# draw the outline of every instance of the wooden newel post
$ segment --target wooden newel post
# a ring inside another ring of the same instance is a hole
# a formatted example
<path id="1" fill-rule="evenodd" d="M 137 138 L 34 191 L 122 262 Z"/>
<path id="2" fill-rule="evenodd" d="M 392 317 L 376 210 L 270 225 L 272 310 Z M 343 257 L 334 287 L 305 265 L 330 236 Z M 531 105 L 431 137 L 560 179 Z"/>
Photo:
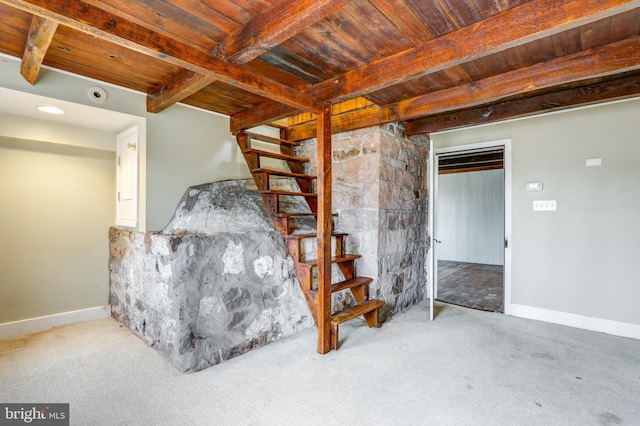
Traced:
<path id="1" fill-rule="evenodd" d="M 331 172 L 332 162 L 331 137 L 331 105 L 325 102 L 322 106 L 322 113 L 318 115 L 317 140 L 317 198 L 318 202 L 317 221 L 318 298 L 318 352 L 323 355 L 331 350 L 331 269 L 332 201 L 332 176 Z"/>

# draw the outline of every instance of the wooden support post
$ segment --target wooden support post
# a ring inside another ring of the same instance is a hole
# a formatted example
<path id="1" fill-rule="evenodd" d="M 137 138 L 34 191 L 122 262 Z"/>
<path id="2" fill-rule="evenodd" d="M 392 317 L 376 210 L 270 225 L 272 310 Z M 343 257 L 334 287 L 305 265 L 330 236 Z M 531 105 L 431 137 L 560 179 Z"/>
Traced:
<path id="1" fill-rule="evenodd" d="M 36 81 L 38 77 L 43 60 L 49 48 L 57 29 L 58 23 L 33 14 L 28 34 L 27 41 L 24 50 L 21 65 L 21 74 L 31 85 L 35 85 Z"/>
<path id="2" fill-rule="evenodd" d="M 323 355 L 331 350 L 331 257 L 332 253 L 331 246 L 332 222 L 332 181 L 331 168 L 332 164 L 331 139 L 331 105 L 325 102 L 322 106 L 322 111 L 317 120 L 317 198 L 318 202 L 317 213 L 317 229 L 318 291 L 318 313 L 317 317 L 318 335 L 318 352 Z"/>

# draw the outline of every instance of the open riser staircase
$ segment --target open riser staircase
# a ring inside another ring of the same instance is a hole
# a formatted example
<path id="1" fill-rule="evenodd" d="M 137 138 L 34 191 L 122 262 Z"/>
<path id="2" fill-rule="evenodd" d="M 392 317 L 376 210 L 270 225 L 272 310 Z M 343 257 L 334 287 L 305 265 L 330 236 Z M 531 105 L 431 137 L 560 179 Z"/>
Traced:
<path id="1" fill-rule="evenodd" d="M 295 156 L 294 149 L 299 143 L 243 131 L 237 134 L 237 141 L 247 163 L 271 220 L 278 231 L 282 233 L 294 262 L 294 267 L 298 280 L 315 322 L 319 329 L 323 299 L 319 294 L 320 289 L 314 272 L 318 267 L 318 260 L 306 258 L 308 245 L 304 242 L 316 238 L 318 233 L 301 232 L 295 225 L 296 221 L 315 219 L 319 208 L 316 190 L 316 177 L 305 174 L 303 165 L 310 160 Z M 331 308 L 330 325 L 330 349 L 338 349 L 338 325 L 362 315 L 370 327 L 379 327 L 379 310 L 385 304 L 382 300 L 368 299 L 368 285 L 372 282 L 371 278 L 357 276 L 355 262 L 361 255 L 346 253 L 346 233 L 332 232 L 333 252 L 331 263 L 337 265 L 345 279 L 331 284 L 331 294 L 349 290 L 357 303 L 335 313 Z M 308 206 L 308 211 L 286 211 L 288 197 L 302 197 Z M 262 148 L 264 144 L 279 147 L 279 152 Z M 284 179 L 288 181 L 289 185 L 277 184 Z"/>

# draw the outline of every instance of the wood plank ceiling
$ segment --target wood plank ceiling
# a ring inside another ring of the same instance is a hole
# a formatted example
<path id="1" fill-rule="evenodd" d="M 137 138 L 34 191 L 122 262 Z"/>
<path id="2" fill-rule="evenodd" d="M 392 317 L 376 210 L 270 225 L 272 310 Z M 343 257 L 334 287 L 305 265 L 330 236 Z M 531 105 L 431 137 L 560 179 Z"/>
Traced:
<path id="1" fill-rule="evenodd" d="M 640 0 L 164 0 L 0 0 L 0 53 L 22 58 L 22 75 L 32 84 L 36 84 L 41 64 L 147 93 L 147 110 L 157 113 L 179 102 L 231 116 L 231 131 L 266 123 L 283 127 L 288 137 L 295 140 L 316 136 L 315 115 L 325 101 L 333 104 L 332 131 L 337 132 L 398 120 L 405 121 L 408 134 L 423 133 L 516 117 L 546 111 L 640 95 Z"/>

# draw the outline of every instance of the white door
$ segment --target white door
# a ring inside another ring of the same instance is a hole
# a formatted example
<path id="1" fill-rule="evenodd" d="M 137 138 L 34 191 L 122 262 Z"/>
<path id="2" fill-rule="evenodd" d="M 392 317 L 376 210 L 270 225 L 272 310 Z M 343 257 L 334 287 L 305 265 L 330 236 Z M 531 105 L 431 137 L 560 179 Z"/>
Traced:
<path id="1" fill-rule="evenodd" d="M 138 227 L 138 173 L 139 151 L 139 137 L 138 126 L 135 126 L 117 135 L 117 151 L 116 214 L 116 226 L 134 227 Z"/>

